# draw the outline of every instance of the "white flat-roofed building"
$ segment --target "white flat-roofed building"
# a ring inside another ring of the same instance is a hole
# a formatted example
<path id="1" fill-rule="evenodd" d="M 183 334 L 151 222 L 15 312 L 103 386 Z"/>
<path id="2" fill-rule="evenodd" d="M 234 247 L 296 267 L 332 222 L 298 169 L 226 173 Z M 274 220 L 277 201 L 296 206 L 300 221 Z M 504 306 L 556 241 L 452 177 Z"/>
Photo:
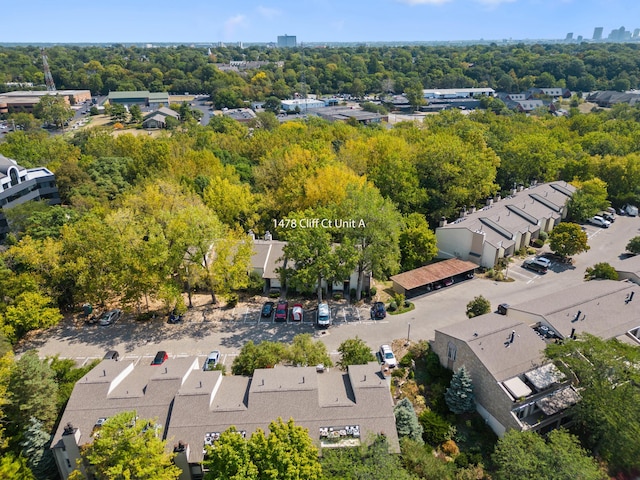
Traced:
<path id="1" fill-rule="evenodd" d="M 444 89 L 423 89 L 423 95 L 425 99 L 434 99 L 441 98 L 439 99 L 454 98 L 467 98 L 479 96 L 495 96 L 495 90 L 491 88 L 446 88 Z"/>

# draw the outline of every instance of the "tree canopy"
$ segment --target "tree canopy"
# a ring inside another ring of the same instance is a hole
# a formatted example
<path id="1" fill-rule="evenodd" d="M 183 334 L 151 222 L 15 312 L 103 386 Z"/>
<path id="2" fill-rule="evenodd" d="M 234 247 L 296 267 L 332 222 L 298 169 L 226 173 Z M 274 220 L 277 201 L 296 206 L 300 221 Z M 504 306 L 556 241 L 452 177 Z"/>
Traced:
<path id="1" fill-rule="evenodd" d="M 566 222 L 562 222 L 553 229 L 549 235 L 549 244 L 552 251 L 561 256 L 565 257 L 573 255 L 589 250 L 588 237 L 585 231 L 578 224 Z"/>

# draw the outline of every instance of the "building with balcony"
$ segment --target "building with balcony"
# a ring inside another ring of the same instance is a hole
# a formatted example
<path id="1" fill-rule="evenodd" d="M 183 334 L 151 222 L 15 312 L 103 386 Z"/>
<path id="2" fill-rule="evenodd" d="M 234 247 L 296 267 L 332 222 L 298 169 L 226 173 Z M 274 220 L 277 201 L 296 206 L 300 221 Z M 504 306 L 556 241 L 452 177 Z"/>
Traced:
<path id="1" fill-rule="evenodd" d="M 568 423 L 567 409 L 581 400 L 578 386 L 545 357 L 544 351 L 547 344 L 572 338 L 581 333 L 589 333 L 605 339 L 614 339 L 640 346 L 640 302 L 633 297 L 640 289 L 638 285 L 625 281 L 600 280 L 593 281 L 540 298 L 506 308 L 506 315 L 491 313 L 436 330 L 433 348 L 443 366 L 455 371 L 464 365 L 471 376 L 474 385 L 477 410 L 496 433 L 501 436 L 509 429 L 527 430 L 545 432 Z"/>
<path id="2" fill-rule="evenodd" d="M 9 226 L 3 211 L 24 203 L 30 201 L 44 200 L 53 205 L 61 203 L 53 172 L 44 167 L 28 169 L 21 166 L 15 161 L 0 154 L 0 239 L 4 239 L 9 231 Z"/>
<path id="3" fill-rule="evenodd" d="M 91 443 L 108 417 L 124 411 L 135 411 L 140 419 L 153 419 L 160 425 L 157 434 L 167 441 L 166 450 L 176 452 L 175 462 L 182 470 L 181 480 L 199 480 L 204 477 L 203 462 L 206 445 L 211 445 L 231 425 L 244 435 L 249 436 L 259 428 L 266 432 L 270 423 L 281 417 L 285 422 L 292 417 L 296 424 L 308 429 L 310 437 L 318 448 L 364 445 L 378 434 L 386 435 L 391 451 L 398 454 L 399 446 L 389 380 L 376 362 L 348 367 L 347 371 L 317 367 L 283 367 L 255 370 L 253 377 L 224 375 L 219 370 L 203 371 L 201 361 L 195 357 L 169 358 L 162 365 L 153 366 L 146 362 L 104 360 L 76 383 L 51 444 L 61 478 L 67 480 L 80 458 L 80 447 Z"/>

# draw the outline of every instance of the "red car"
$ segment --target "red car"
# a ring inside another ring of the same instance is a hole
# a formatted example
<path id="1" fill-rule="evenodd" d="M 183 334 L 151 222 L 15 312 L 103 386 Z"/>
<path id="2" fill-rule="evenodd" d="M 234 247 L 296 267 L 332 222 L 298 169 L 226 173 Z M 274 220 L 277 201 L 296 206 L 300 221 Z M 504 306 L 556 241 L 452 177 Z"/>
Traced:
<path id="1" fill-rule="evenodd" d="M 166 351 L 158 351 L 156 355 L 151 364 L 152 365 L 160 365 L 164 363 L 168 358 L 168 355 Z"/>
<path id="2" fill-rule="evenodd" d="M 288 302 L 278 302 L 276 309 L 275 316 L 275 321 L 287 321 L 288 315 Z"/>

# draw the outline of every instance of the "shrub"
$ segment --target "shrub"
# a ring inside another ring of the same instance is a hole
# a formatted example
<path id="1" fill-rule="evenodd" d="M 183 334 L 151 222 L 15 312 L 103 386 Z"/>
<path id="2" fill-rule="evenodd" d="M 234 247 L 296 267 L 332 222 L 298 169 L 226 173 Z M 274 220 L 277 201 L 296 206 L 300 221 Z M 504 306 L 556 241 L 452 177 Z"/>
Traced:
<path id="1" fill-rule="evenodd" d="M 394 377 L 399 378 L 403 378 L 406 372 L 404 368 L 397 368 L 393 370 L 391 376 Z"/>
<path id="2" fill-rule="evenodd" d="M 454 440 L 449 439 L 443 443 L 441 447 L 443 452 L 447 455 L 451 456 L 455 456 L 459 454 L 460 452 L 459 448 L 455 442 Z"/>
<path id="3" fill-rule="evenodd" d="M 405 301 L 405 295 L 400 293 L 396 293 L 393 298 L 394 298 L 394 301 L 398 307 L 404 305 Z"/>
<path id="4" fill-rule="evenodd" d="M 337 301 L 338 300 L 342 300 L 343 296 L 342 293 L 338 292 L 337 292 L 333 294 L 333 299 Z"/>
<path id="5" fill-rule="evenodd" d="M 397 305 L 395 301 L 391 301 L 388 308 L 389 311 L 393 311 L 397 310 Z"/>
<path id="6" fill-rule="evenodd" d="M 490 279 L 494 277 L 495 273 L 495 270 L 492 268 L 491 268 L 487 270 L 485 276 Z"/>
<path id="7" fill-rule="evenodd" d="M 239 299 L 237 294 L 233 293 L 232 293 L 227 296 L 227 308 L 234 308 L 237 304 Z"/>
<path id="8" fill-rule="evenodd" d="M 544 244 L 544 241 L 539 238 L 536 238 L 532 243 L 533 246 L 537 248 L 541 248 Z"/>
<path id="9" fill-rule="evenodd" d="M 351 288 L 350 291 L 350 297 L 351 299 L 355 299 L 356 297 L 356 290 L 355 288 Z"/>
<path id="10" fill-rule="evenodd" d="M 425 442 L 431 445 L 438 445 L 450 439 L 451 435 L 452 425 L 445 419 L 439 415 L 437 413 L 427 409 L 422 412 L 419 416 L 419 421 L 423 429 L 423 438 Z"/>
<path id="11" fill-rule="evenodd" d="M 399 363 L 399 367 L 407 368 L 411 367 L 413 359 L 413 353 L 410 351 L 402 357 Z"/>
<path id="12" fill-rule="evenodd" d="M 547 241 L 548 237 L 548 233 L 545 231 L 540 231 L 539 234 L 538 238 L 541 240 L 542 240 L 543 243 Z"/>
<path id="13" fill-rule="evenodd" d="M 455 458 L 454 462 L 457 467 L 462 468 L 467 467 L 469 464 L 469 460 L 467 454 L 464 452 L 460 452 Z"/>
<path id="14" fill-rule="evenodd" d="M 370 290 L 370 296 L 373 297 L 377 294 L 377 290 L 376 287 L 371 287 Z"/>

